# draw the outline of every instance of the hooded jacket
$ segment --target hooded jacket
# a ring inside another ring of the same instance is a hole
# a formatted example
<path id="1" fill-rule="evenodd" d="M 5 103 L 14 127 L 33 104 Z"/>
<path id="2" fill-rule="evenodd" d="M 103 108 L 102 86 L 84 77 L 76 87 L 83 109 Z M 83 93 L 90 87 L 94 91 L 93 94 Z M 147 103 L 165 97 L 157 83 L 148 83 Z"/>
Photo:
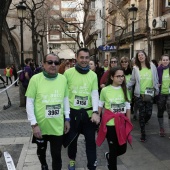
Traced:
<path id="1" fill-rule="evenodd" d="M 130 89 L 131 89 L 132 86 L 135 85 L 134 91 L 134 95 L 137 97 L 140 97 L 140 79 L 139 68 L 136 66 L 133 67 L 132 75 L 130 80 L 127 84 L 127 88 Z M 153 87 L 155 90 L 155 95 L 158 95 L 159 93 L 159 88 L 158 83 L 159 85 L 158 78 L 157 70 L 155 66 L 152 62 L 150 63 L 151 67 L 152 77 L 153 83 Z"/>

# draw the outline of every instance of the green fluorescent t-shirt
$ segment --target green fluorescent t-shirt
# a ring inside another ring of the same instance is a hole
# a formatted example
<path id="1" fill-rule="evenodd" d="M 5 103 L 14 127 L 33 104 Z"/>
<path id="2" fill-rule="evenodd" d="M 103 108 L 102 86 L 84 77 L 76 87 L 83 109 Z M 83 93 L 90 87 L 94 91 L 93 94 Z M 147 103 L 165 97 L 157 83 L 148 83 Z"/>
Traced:
<path id="1" fill-rule="evenodd" d="M 129 75 L 125 75 L 126 81 L 127 84 L 130 80 L 131 76 L 131 75 L 132 74 L 127 74 Z"/>
<path id="2" fill-rule="evenodd" d="M 139 72 L 140 76 L 140 94 L 145 94 L 145 89 L 148 88 L 153 88 L 153 84 L 152 75 L 151 69 L 146 68 L 142 68 Z"/>
<path id="3" fill-rule="evenodd" d="M 111 85 L 104 87 L 101 91 L 100 97 L 100 101 L 104 102 L 104 104 L 105 108 L 113 112 L 117 105 L 117 107 L 119 107 L 121 103 L 121 108 L 123 108 L 123 111 L 122 111 L 125 115 L 126 112 L 125 103 L 126 102 L 124 98 L 124 94 L 122 89 L 121 87 L 116 88 Z M 108 127 L 109 126 L 113 126 L 114 124 L 114 119 L 111 119 L 111 120 L 107 122 Z M 129 97 L 129 92 L 128 94 L 128 99 Z M 120 112 L 121 112 L 121 111 L 117 111 Z"/>
<path id="4" fill-rule="evenodd" d="M 93 90 L 98 90 L 98 85 L 97 76 L 94 72 L 90 70 L 87 74 L 80 74 L 75 68 L 71 68 L 67 70 L 66 70 L 64 74 L 67 80 L 69 92 L 69 97 L 70 107 L 74 109 L 78 110 L 82 108 L 91 108 L 92 106 L 92 99 L 91 94 Z M 91 116 L 92 112 L 93 111 L 87 113 L 89 113 L 89 116 Z"/>
<path id="5" fill-rule="evenodd" d="M 169 94 L 170 80 L 169 72 L 169 68 L 164 70 L 163 71 L 162 80 L 161 93 L 162 94 Z"/>
<path id="6" fill-rule="evenodd" d="M 64 124 L 63 105 L 64 97 L 67 97 L 68 95 L 67 81 L 65 77 L 63 75 L 59 74 L 58 74 L 57 78 L 51 79 L 46 78 L 43 74 L 44 73 L 40 73 L 38 74 L 33 76 L 30 81 L 29 84 L 28 88 L 26 92 L 26 96 L 34 99 L 34 111 L 37 122 L 40 127 L 41 131 L 43 135 L 54 135 L 59 136 L 63 135 L 64 129 Z"/>

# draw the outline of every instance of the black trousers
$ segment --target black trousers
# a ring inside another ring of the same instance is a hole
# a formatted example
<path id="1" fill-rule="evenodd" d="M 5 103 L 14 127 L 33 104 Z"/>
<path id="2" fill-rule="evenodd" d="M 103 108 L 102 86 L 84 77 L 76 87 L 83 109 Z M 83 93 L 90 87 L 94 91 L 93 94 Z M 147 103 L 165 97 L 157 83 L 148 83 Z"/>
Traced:
<path id="1" fill-rule="evenodd" d="M 70 120 L 70 132 L 69 130 L 70 136 L 73 135 L 77 134 L 73 141 L 71 143 L 68 147 L 68 157 L 73 160 L 77 159 L 76 158 L 77 148 L 77 141 L 80 134 L 81 132 L 85 137 L 85 141 L 86 151 L 87 159 L 88 163 L 87 166 L 89 170 L 95 170 L 96 168 L 96 148 L 95 137 L 96 125 L 90 121 L 90 118 L 84 119 L 86 120 L 81 120 L 80 124 L 79 125 L 77 130 L 76 124 L 76 120 L 72 113 L 71 115 L 70 113 L 71 122 Z"/>
<path id="2" fill-rule="evenodd" d="M 140 123 L 141 133 L 144 134 L 145 134 L 145 124 L 150 120 L 152 113 L 152 111 L 153 101 L 149 101 L 147 102 L 143 101 L 143 100 L 142 96 L 138 97 L 135 97 L 135 103 L 137 107 L 139 110 L 139 125 Z"/>
<path id="3" fill-rule="evenodd" d="M 11 77 L 7 77 L 6 75 L 6 82 L 8 86 L 8 78 L 10 81 L 12 85 L 12 81 Z"/>
<path id="4" fill-rule="evenodd" d="M 108 165 L 109 170 L 117 170 L 117 156 L 119 156 L 125 153 L 127 148 L 127 144 L 119 145 L 117 136 L 115 126 L 107 126 L 107 132 L 106 136 L 109 148 L 109 167 Z"/>
<path id="5" fill-rule="evenodd" d="M 170 116 L 170 95 L 166 94 L 160 94 L 159 98 L 157 102 L 158 112 L 157 117 L 159 118 L 163 118 L 164 111 L 167 110 L 168 116 Z"/>
<path id="6" fill-rule="evenodd" d="M 61 153 L 62 144 L 62 140 L 63 136 L 46 135 L 43 135 L 43 139 L 35 139 L 35 136 L 33 140 L 36 141 L 37 145 L 37 154 L 39 159 L 42 166 L 45 165 L 43 166 L 47 165 L 46 159 L 46 155 L 47 143 L 49 140 L 50 144 L 50 148 L 52 160 L 52 169 L 55 170 L 61 170 L 62 166 Z"/>

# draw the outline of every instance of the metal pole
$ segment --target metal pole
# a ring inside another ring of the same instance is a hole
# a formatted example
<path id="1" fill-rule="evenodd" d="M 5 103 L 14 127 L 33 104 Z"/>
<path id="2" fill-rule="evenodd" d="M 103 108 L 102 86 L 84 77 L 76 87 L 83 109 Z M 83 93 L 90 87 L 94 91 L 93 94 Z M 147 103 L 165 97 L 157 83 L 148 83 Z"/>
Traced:
<path id="1" fill-rule="evenodd" d="M 96 39 L 95 41 L 95 50 L 94 61 L 96 64 L 96 52 L 97 54 L 96 48 L 97 50 L 96 43 Z"/>
<path id="2" fill-rule="evenodd" d="M 132 21 L 132 40 L 131 53 L 131 60 L 134 56 L 134 21 Z"/>
<path id="3" fill-rule="evenodd" d="M 23 44 L 23 19 L 20 19 L 20 26 L 21 40 L 21 66 L 23 66 L 24 62 L 24 56 L 23 47 L 24 49 Z"/>

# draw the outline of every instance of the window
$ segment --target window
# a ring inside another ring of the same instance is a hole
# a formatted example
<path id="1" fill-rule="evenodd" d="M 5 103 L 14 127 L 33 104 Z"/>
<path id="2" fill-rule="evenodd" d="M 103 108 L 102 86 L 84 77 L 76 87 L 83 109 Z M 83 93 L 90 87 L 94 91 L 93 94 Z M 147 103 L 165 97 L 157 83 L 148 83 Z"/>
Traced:
<path id="1" fill-rule="evenodd" d="M 51 28 L 53 30 L 59 30 L 60 29 L 60 25 L 52 25 Z"/>
<path id="2" fill-rule="evenodd" d="M 60 38 L 60 36 L 58 35 L 50 35 L 50 40 L 59 40 Z"/>
<path id="3" fill-rule="evenodd" d="M 59 5 L 53 5 L 52 8 L 54 10 L 59 10 Z"/>
<path id="4" fill-rule="evenodd" d="M 61 17 L 58 15 L 51 15 L 51 17 L 55 19 L 59 19 Z"/>
<path id="5" fill-rule="evenodd" d="M 61 7 L 64 8 L 76 8 L 78 2 L 68 1 L 61 1 Z"/>
<path id="6" fill-rule="evenodd" d="M 76 38 L 76 33 L 66 33 L 69 35 L 67 35 L 64 33 L 62 33 L 62 38 L 69 38 L 73 37 Z M 70 35 L 72 37 L 67 36 Z"/>
<path id="7" fill-rule="evenodd" d="M 170 0 L 166 0 L 165 8 L 166 7 L 170 7 Z"/>
<path id="8" fill-rule="evenodd" d="M 95 7 L 95 1 L 91 1 L 91 9 L 94 9 Z"/>
<path id="9" fill-rule="evenodd" d="M 55 49 L 57 49 L 61 47 L 61 44 L 52 44 L 52 48 Z"/>

